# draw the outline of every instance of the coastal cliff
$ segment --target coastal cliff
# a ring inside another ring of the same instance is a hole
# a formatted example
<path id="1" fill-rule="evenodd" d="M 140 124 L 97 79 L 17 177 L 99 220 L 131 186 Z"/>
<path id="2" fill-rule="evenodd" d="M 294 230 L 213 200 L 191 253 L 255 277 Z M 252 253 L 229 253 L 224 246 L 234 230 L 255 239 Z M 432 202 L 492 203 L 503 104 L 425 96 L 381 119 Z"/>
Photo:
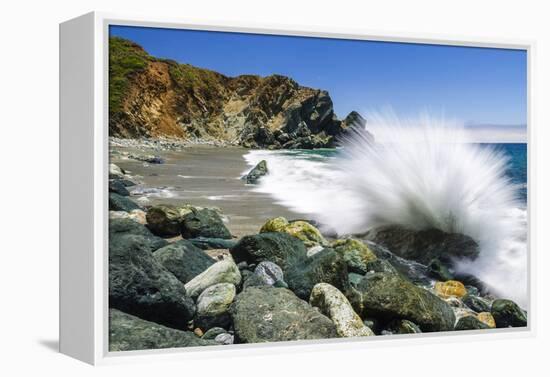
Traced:
<path id="1" fill-rule="evenodd" d="M 112 37 L 110 41 L 109 70 L 109 126 L 110 136 L 122 138 L 171 138 L 185 140 L 210 140 L 251 148 L 288 149 L 302 148 L 309 149 L 335 146 L 339 138 L 356 125 L 365 125 L 365 120 L 356 112 L 352 112 L 343 120 L 338 119 L 334 111 L 332 99 L 327 91 L 301 86 L 291 78 L 279 75 L 263 77 L 252 75 L 228 77 L 214 71 L 151 56 L 140 46 L 128 40 Z"/>

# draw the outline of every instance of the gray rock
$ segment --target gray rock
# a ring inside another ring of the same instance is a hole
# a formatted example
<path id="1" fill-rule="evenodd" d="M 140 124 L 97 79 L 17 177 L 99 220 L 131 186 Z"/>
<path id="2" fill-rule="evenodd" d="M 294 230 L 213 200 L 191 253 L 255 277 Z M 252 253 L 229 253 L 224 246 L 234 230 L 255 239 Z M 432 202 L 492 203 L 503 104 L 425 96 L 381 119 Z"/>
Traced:
<path id="1" fill-rule="evenodd" d="M 207 208 L 197 209 L 199 208 L 192 208 L 190 213 L 183 216 L 181 224 L 181 233 L 183 238 L 192 238 L 203 237 L 212 238 L 231 239 L 231 234 L 224 224 L 219 214 L 214 210 Z"/>
<path id="2" fill-rule="evenodd" d="M 125 173 L 125 172 L 123 169 L 116 165 L 112 163 L 110 164 L 109 165 L 109 179 L 121 179 L 124 177 Z"/>
<path id="3" fill-rule="evenodd" d="M 109 219 L 109 236 L 112 241 L 118 236 L 130 234 L 142 236 L 149 241 L 151 248 L 153 251 L 165 246 L 169 243 L 165 240 L 152 234 L 145 226 L 135 221 L 130 218 L 122 218 L 118 219 Z"/>
<path id="4" fill-rule="evenodd" d="M 133 201 L 127 197 L 120 195 L 116 193 L 110 192 L 109 195 L 109 210 L 118 211 L 124 211 L 129 212 L 135 209 L 140 209 L 140 207 Z"/>
<path id="5" fill-rule="evenodd" d="M 331 319 L 335 325 L 338 335 L 342 337 L 350 337 L 373 336 L 373 331 L 364 324 L 361 319 L 353 309 L 346 297 L 337 289 L 329 284 L 325 283 L 320 283 L 315 285 L 312 291 L 311 296 L 309 301 L 311 305 L 319 308 L 321 312 Z"/>
<path id="6" fill-rule="evenodd" d="M 196 247 L 190 242 L 186 240 L 179 240 L 164 247 L 158 250 L 154 253 L 154 257 L 167 269 L 175 275 L 181 282 L 186 283 L 188 282 L 214 264 L 215 260 L 213 259 L 200 249 Z"/>
<path id="7" fill-rule="evenodd" d="M 219 342 L 198 338 L 192 332 L 186 331 L 182 331 L 166 327 L 153 322 L 146 321 L 137 317 L 127 314 L 115 309 L 109 309 L 109 348 L 110 352 L 123 351 L 185 347 L 192 347 L 212 345 L 217 345 Z"/>
<path id="8" fill-rule="evenodd" d="M 290 291 L 284 288 L 264 287 L 250 287 L 237 296 L 231 308 L 231 314 L 234 326 L 236 343 L 253 343 L 310 339 L 324 339 L 337 337 L 336 327 L 331 320 L 313 308 L 306 302 L 298 298 Z"/>
<path id="9" fill-rule="evenodd" d="M 267 174 L 268 174 L 267 162 L 264 160 L 262 160 L 247 174 L 245 178 L 247 183 L 250 184 L 256 184 L 259 179 L 263 176 Z"/>
<path id="10" fill-rule="evenodd" d="M 362 317 L 374 317 L 390 321 L 394 319 L 407 319 L 418 325 L 423 332 L 440 331 L 448 331 L 454 329 L 455 317 L 452 307 L 444 301 L 427 290 L 418 287 L 399 275 L 392 273 L 381 272 L 377 273 L 369 273 L 365 276 L 356 289 L 351 290 L 348 297 L 356 310 Z"/>
<path id="11" fill-rule="evenodd" d="M 193 318 L 195 311 L 195 306 L 193 300 L 187 297 L 184 285 L 171 273 L 160 264 L 153 256 L 152 249 L 150 243 L 145 237 L 131 234 L 127 234 L 109 238 L 109 306 L 150 321 L 156 322 L 174 328 L 183 329 L 187 327 L 187 322 Z"/>
<path id="12" fill-rule="evenodd" d="M 206 331 L 202 337 L 202 339 L 209 340 L 214 340 L 218 335 L 226 333 L 228 332 L 224 328 L 218 327 L 212 327 Z"/>
<path id="13" fill-rule="evenodd" d="M 241 274 L 236 264 L 230 257 L 221 261 L 215 263 L 203 272 L 192 279 L 192 280 L 185 284 L 185 288 L 189 296 L 193 298 L 197 297 L 207 288 L 213 285 L 221 283 L 228 283 L 236 285 L 239 285 L 241 281 Z"/>
<path id="14" fill-rule="evenodd" d="M 495 321 L 497 328 L 518 327 L 527 327 L 527 315 L 517 304 L 510 300 L 504 299 L 498 299 L 493 302 L 491 308 L 491 313 Z"/>
<path id="15" fill-rule="evenodd" d="M 219 283 L 211 286 L 205 289 L 197 298 L 197 308 L 195 320 L 194 322 L 196 326 L 204 330 L 214 327 L 221 327 L 226 328 L 230 323 L 229 308 L 233 301 L 236 295 L 236 289 L 234 284 L 226 283 Z"/>
<path id="16" fill-rule="evenodd" d="M 263 261 L 257 265 L 253 273 L 260 278 L 266 285 L 273 286 L 276 282 L 280 281 L 284 281 L 284 275 L 282 270 L 279 266 L 272 262 L 267 261 Z"/>
<path id="17" fill-rule="evenodd" d="M 224 334 L 220 334 L 215 337 L 215 341 L 220 344 L 225 345 L 229 345 L 234 343 L 234 336 L 230 334 L 226 333 L 222 333 Z"/>

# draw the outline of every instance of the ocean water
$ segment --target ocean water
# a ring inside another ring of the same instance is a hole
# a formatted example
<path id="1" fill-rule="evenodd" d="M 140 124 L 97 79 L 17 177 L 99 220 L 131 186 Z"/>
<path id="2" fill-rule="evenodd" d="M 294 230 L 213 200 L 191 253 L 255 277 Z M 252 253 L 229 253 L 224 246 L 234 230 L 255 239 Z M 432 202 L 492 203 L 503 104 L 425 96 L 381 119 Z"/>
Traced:
<path id="1" fill-rule="evenodd" d="M 527 144 L 506 144 L 442 143 L 441 132 L 424 132 L 418 141 L 394 145 L 386 143 L 382 151 L 369 147 L 365 140 L 350 140 L 342 148 L 334 149 L 266 151 L 262 150 L 251 151 L 244 156 L 249 168 L 265 158 L 270 173 L 252 190 L 270 195 L 274 202 L 298 213 L 302 213 L 322 224 L 322 230 L 335 231 L 340 234 L 362 233 L 372 227 L 393 223 L 416 228 L 436 227 L 446 231 L 465 233 L 480 243 L 481 253 L 477 261 L 459 263 L 454 267 L 460 271 L 472 273 L 488 284 L 497 296 L 512 299 L 525 307 L 528 303 L 527 280 Z M 446 130 L 443 140 L 453 140 L 457 135 L 448 135 Z"/>

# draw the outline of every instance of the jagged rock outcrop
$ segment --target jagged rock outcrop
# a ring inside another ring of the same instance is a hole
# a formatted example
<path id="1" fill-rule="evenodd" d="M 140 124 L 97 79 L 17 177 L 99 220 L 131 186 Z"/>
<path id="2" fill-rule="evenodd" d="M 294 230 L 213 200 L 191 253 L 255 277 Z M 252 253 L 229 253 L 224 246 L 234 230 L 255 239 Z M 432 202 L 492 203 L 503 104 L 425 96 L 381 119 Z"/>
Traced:
<path id="1" fill-rule="evenodd" d="M 352 112 L 342 121 L 338 119 L 334 112 L 332 99 L 327 91 L 301 86 L 291 78 L 279 75 L 264 77 L 249 75 L 228 77 L 216 72 L 151 56 L 137 44 L 114 36 L 110 41 L 110 115 L 109 130 L 111 136 L 126 138 L 153 137 L 169 137 L 185 139 L 201 138 L 226 142 L 250 148 L 262 148 L 279 149 L 330 147 L 335 145 L 337 139 L 355 124 L 364 125 L 365 121 L 358 113 Z"/>

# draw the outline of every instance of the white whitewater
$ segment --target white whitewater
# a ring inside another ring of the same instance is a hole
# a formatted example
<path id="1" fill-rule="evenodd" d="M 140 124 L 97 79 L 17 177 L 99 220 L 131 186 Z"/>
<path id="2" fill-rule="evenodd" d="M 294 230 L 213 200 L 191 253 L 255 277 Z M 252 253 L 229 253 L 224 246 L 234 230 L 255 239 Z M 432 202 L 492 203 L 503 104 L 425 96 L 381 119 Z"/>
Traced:
<path id="1" fill-rule="evenodd" d="M 457 270 L 474 274 L 486 282 L 497 295 L 510 298 L 525 306 L 527 299 L 527 281 L 526 210 L 518 199 L 517 188 L 505 175 L 508 161 L 505 155 L 488 146 L 471 143 L 467 132 L 460 124 L 426 116 L 415 119 L 400 119 L 393 115 L 376 115 L 369 118 L 368 130 L 377 138 L 375 144 L 361 132 L 356 132 L 346 138 L 337 157 L 314 159 L 300 158 L 300 152 L 276 151 L 254 151 L 245 156 L 250 166 L 266 158 L 270 172 L 255 190 L 271 194 L 277 202 L 295 211 L 306 214 L 330 230 L 343 234 L 362 233 L 371 228 L 383 225 L 393 224 L 415 229 L 437 228 L 447 232 L 455 232 L 469 235 L 479 243 L 481 250 L 480 258 L 472 262 L 462 262 L 455 266 Z"/>

